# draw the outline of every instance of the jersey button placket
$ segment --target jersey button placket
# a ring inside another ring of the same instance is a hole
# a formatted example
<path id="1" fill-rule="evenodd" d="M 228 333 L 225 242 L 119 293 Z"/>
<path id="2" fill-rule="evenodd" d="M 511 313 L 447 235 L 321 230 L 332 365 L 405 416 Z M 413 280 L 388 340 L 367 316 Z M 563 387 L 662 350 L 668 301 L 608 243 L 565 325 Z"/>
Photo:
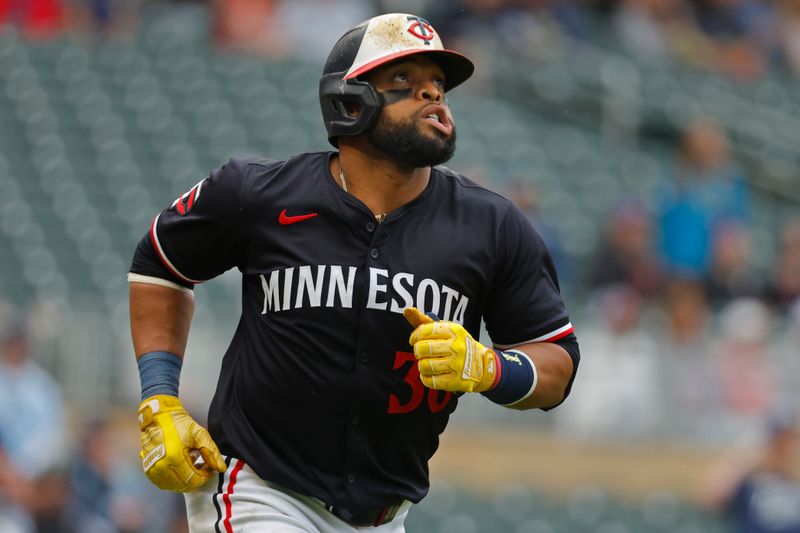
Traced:
<path id="1" fill-rule="evenodd" d="M 370 357 L 368 352 L 363 352 L 359 355 L 359 359 L 362 363 L 366 363 L 369 361 L 369 357 Z"/>
<path id="2" fill-rule="evenodd" d="M 367 222 L 366 226 L 366 230 L 371 233 L 374 232 L 377 226 L 375 222 L 369 221 L 371 222 Z"/>
<path id="3" fill-rule="evenodd" d="M 380 253 L 378 249 L 376 248 L 372 248 L 369 253 L 371 258 L 374 259 L 378 259 L 378 258 L 380 255 Z"/>

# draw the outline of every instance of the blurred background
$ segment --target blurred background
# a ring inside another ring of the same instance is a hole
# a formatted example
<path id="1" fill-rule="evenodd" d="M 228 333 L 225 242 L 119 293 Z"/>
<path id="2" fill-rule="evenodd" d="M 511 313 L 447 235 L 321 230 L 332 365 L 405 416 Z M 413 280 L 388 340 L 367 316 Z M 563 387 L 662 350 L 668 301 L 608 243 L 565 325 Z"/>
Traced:
<path id="1" fill-rule="evenodd" d="M 341 32 L 384 11 L 412 12 L 429 19 L 449 47 L 464 51 L 478 65 L 474 79 L 449 95 L 459 130 L 459 149 L 448 166 L 513 199 L 530 217 L 551 248 L 584 357 L 570 400 L 551 413 L 505 411 L 475 396 L 462 400 L 432 464 L 431 495 L 410 513 L 408 532 L 669 533 L 800 531 L 796 410 L 800 403 L 800 62 L 800 0 L 222 0 L 209 2 L 122 0 L 0 0 L 0 532 L 184 532 L 183 498 L 154 490 L 140 471 L 135 413 L 140 387 L 128 330 L 126 273 L 133 251 L 155 214 L 231 156 L 258 154 L 280 159 L 299 152 L 328 149 L 317 98 L 317 81 L 326 55 Z M 239 316 L 239 273 L 229 273 L 196 289 L 197 305 L 180 392 L 195 417 L 203 421 L 223 354 Z"/>

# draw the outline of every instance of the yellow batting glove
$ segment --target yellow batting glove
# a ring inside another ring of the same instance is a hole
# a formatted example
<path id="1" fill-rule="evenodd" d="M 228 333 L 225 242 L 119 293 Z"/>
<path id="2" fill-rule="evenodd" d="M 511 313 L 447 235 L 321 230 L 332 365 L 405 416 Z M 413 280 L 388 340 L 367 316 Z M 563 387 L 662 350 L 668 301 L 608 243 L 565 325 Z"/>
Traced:
<path id="1" fill-rule="evenodd" d="M 409 342 L 414 348 L 421 380 L 427 388 L 457 392 L 483 392 L 491 389 L 495 384 L 499 364 L 495 351 L 477 342 L 465 328 L 458 323 L 441 321 L 435 321 L 415 307 L 408 307 L 403 312 L 404 317 L 415 328 L 410 337 Z"/>
<path id="2" fill-rule="evenodd" d="M 144 472 L 154 485 L 162 489 L 178 492 L 189 492 L 205 484 L 215 472 L 224 472 L 227 467 L 216 445 L 206 429 L 196 423 L 183 407 L 181 402 L 176 396 L 156 395 L 142 401 L 138 409 L 141 443 L 141 455 Z M 200 455 L 204 463 L 201 467 L 194 464 Z"/>

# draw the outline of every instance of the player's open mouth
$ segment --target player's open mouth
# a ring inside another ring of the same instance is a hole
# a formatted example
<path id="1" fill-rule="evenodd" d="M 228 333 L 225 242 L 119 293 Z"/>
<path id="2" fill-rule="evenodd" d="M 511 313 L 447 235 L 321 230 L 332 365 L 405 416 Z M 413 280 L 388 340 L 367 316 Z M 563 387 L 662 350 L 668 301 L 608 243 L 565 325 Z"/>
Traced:
<path id="1" fill-rule="evenodd" d="M 431 125 L 447 136 L 452 135 L 453 126 L 449 119 L 448 115 L 444 106 L 436 104 L 427 107 L 422 111 L 423 121 Z"/>

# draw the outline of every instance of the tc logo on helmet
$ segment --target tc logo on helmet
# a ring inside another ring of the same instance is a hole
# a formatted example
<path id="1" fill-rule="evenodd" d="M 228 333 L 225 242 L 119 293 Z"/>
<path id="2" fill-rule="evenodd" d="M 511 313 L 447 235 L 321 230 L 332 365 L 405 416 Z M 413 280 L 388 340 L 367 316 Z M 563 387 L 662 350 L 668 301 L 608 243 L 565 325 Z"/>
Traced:
<path id="1" fill-rule="evenodd" d="M 430 46 L 430 42 L 434 36 L 434 31 L 431 25 L 424 19 L 414 16 L 408 16 L 406 20 L 413 21 L 406 30 L 416 37 L 423 40 L 426 46 Z"/>

